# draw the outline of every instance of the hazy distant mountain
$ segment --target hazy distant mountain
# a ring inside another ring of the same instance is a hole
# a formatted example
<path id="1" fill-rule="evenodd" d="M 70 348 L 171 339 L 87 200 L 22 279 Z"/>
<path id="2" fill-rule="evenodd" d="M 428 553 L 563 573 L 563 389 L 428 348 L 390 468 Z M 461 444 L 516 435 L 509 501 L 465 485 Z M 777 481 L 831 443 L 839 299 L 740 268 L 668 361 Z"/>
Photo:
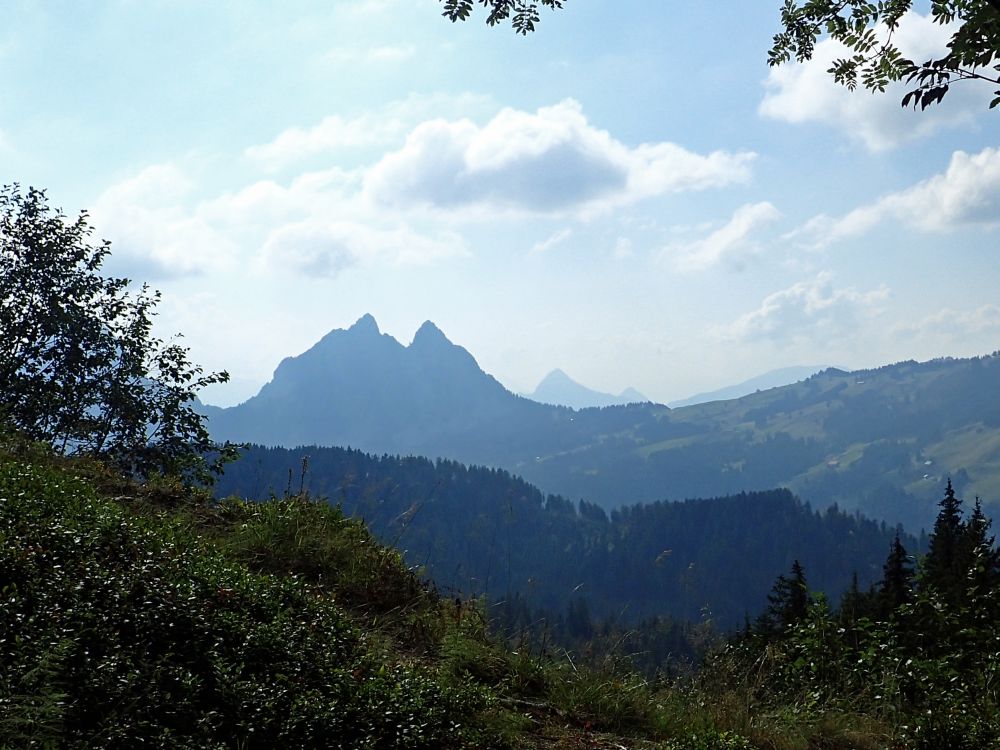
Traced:
<path id="1" fill-rule="evenodd" d="M 573 380 L 562 369 L 553 369 L 539 384 L 533 393 L 525 394 L 527 398 L 542 403 L 564 406 L 576 409 L 648 402 L 647 398 L 633 388 L 628 388 L 618 396 L 593 390 Z"/>
<path id="2" fill-rule="evenodd" d="M 430 320 L 421 325 L 409 347 L 380 332 L 373 316 L 365 315 L 347 330 L 333 330 L 305 353 L 281 361 L 272 379 L 254 397 L 237 406 L 209 413 L 212 432 L 219 438 L 289 446 L 310 444 L 347 445 L 377 452 L 449 454 L 482 426 L 545 408 L 514 395 L 480 369 L 472 356 L 463 348 L 452 344 Z"/>
<path id="3" fill-rule="evenodd" d="M 668 402 L 668 407 L 675 408 L 714 401 L 736 399 L 756 392 L 799 382 L 827 368 L 829 366 L 791 366 L 772 370 L 737 384 L 721 388 L 717 390 L 697 394 L 684 399 Z"/>
<path id="4" fill-rule="evenodd" d="M 632 503 L 788 487 L 818 508 L 833 504 L 913 528 L 932 523 L 946 477 L 951 476 L 962 494 L 981 496 L 988 506 L 1000 500 L 1000 356 L 899 363 L 874 370 L 850 373 L 830 368 L 803 381 L 727 400 L 676 408 L 647 403 L 577 410 L 535 402 L 511 393 L 480 369 L 468 351 L 451 343 L 432 323 L 424 323 L 408 347 L 379 332 L 374 319 L 367 315 L 349 329 L 332 331 L 306 353 L 282 361 L 270 383 L 245 403 L 226 409 L 207 409 L 214 437 L 271 445 L 340 445 L 378 453 L 422 455 L 504 468 L 519 474 L 543 490 L 613 508 Z"/>

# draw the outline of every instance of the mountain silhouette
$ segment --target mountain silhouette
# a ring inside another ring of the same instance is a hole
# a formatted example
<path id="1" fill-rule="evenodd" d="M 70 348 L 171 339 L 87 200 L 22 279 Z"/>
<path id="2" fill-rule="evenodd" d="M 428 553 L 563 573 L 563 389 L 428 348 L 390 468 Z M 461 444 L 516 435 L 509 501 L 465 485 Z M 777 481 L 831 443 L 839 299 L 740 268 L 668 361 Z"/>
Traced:
<path id="1" fill-rule="evenodd" d="M 430 320 L 421 325 L 408 347 L 380 331 L 374 317 L 365 315 L 349 328 L 331 331 L 305 353 L 281 361 L 273 376 L 254 398 L 230 409 L 210 409 L 210 429 L 217 438 L 274 445 L 347 445 L 375 452 L 454 454 L 456 446 L 469 442 L 466 434 L 490 425 L 500 425 L 548 408 L 509 393 L 496 379 L 482 371 L 469 351 L 452 343 Z"/>
<path id="2" fill-rule="evenodd" d="M 527 398 L 542 403 L 564 406 L 576 409 L 648 402 L 647 398 L 633 388 L 628 388 L 618 396 L 593 390 L 575 381 L 562 370 L 557 368 L 548 373 L 531 394 L 526 394 Z"/>

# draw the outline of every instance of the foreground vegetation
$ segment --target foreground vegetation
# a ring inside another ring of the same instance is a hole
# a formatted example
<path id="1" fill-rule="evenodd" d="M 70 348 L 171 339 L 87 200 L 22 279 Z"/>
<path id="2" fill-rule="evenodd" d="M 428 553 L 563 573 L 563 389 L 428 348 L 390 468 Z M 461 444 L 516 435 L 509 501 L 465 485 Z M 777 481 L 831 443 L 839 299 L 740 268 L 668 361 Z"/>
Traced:
<path id="1" fill-rule="evenodd" d="M 592 673 L 503 648 L 488 637 L 478 604 L 440 598 L 405 569 L 398 553 L 375 544 L 362 525 L 326 505 L 295 496 L 260 505 L 235 501 L 212 506 L 177 482 L 161 480 L 135 485 L 92 461 L 55 459 L 39 448 L 6 445 L 0 463 L 0 747 L 328 747 L 361 748 L 534 747 L 559 742 L 568 747 L 610 747 L 602 732 L 669 741 L 672 724 L 657 710 L 652 687 L 630 673 Z"/>
<path id="2" fill-rule="evenodd" d="M 376 543 L 362 524 L 325 503 L 298 494 L 262 503 L 210 501 L 204 493 L 160 477 L 137 485 L 94 461 L 55 457 L 37 446 L 7 439 L 0 456 L 0 747 L 122 747 L 621 748 L 975 748 L 999 746 L 995 688 L 999 638 L 993 593 L 985 589 L 996 563 L 984 547 L 973 558 L 980 576 L 961 597 L 942 587 L 908 588 L 897 608 L 885 608 L 884 583 L 870 592 L 853 592 L 853 610 L 831 613 L 822 596 L 811 602 L 794 577 L 779 579 L 769 613 L 693 675 L 653 681 L 633 671 L 626 637 L 613 649 L 567 651 L 529 639 L 507 645 L 489 635 L 482 603 L 441 597 L 406 568 L 399 553 Z M 986 522 L 976 513 L 958 529 Z"/>

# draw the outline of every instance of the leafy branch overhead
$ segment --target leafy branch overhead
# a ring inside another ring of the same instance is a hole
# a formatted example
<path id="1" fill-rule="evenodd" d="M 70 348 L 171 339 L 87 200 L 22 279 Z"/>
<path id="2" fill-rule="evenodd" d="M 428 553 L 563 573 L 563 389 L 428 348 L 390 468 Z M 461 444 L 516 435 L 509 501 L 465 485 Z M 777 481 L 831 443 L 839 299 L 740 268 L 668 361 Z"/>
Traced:
<path id="1" fill-rule="evenodd" d="M 781 15 L 782 30 L 776 35 L 767 60 L 772 67 L 794 59 L 800 62 L 810 60 L 821 37 L 827 36 L 847 47 L 848 55 L 837 60 L 828 71 L 836 81 L 853 90 L 860 84 L 871 91 L 884 92 L 890 82 L 902 80 L 914 87 L 903 96 L 902 105 L 924 108 L 942 100 L 953 83 L 968 80 L 988 82 L 1000 86 L 1000 0 L 931 0 L 931 14 L 935 23 L 954 25 L 954 33 L 941 55 L 921 62 L 906 58 L 893 41 L 902 19 L 913 6 L 913 0 L 784 0 Z M 438 0 L 444 4 L 444 16 L 453 22 L 467 20 L 479 4 L 487 10 L 486 23 L 492 27 L 508 20 L 517 33 L 528 34 L 540 20 L 540 8 L 561 9 L 566 0 Z M 1000 104 L 1000 91 L 998 87 L 989 105 L 992 109 Z"/>
<path id="2" fill-rule="evenodd" d="M 510 19 L 513 30 L 523 35 L 534 31 L 536 25 L 540 20 L 539 8 L 544 6 L 553 9 L 563 8 L 564 0 L 440 0 L 445 5 L 443 15 L 452 22 L 467 20 L 477 3 L 488 9 L 487 24 L 493 27 Z"/>
<path id="3" fill-rule="evenodd" d="M 863 0 L 785 0 L 781 15 L 783 30 L 776 34 L 768 58 L 769 65 L 775 66 L 793 59 L 803 62 L 812 58 L 818 39 L 825 34 L 846 47 L 849 55 L 835 60 L 829 71 L 836 81 L 853 90 L 860 84 L 871 91 L 883 92 L 890 82 L 902 80 L 914 87 L 902 98 L 902 105 L 925 108 L 942 100 L 953 83 L 960 81 L 983 81 L 1000 86 L 1000 0 L 932 0 L 931 9 L 932 19 L 939 24 L 954 24 L 954 32 L 941 56 L 917 62 L 905 57 L 893 41 L 902 18 L 913 6 L 912 0 L 884 0 L 874 3 Z M 999 88 L 989 106 L 993 108 L 1000 104 Z"/>

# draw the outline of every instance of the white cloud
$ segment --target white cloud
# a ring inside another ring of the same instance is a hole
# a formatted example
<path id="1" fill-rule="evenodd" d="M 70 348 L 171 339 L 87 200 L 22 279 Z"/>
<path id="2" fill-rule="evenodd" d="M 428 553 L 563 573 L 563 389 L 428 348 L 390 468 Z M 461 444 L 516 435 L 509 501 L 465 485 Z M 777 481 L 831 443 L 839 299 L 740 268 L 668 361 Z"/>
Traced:
<path id="1" fill-rule="evenodd" d="M 946 172 L 935 176 L 905 191 L 885 197 L 877 205 L 883 212 L 925 230 L 939 231 L 966 226 L 997 227 L 1000 223 L 1000 148 L 988 148 L 973 156 L 959 150 L 953 154 Z"/>
<path id="2" fill-rule="evenodd" d="M 771 340 L 780 343 L 786 343 L 805 338 L 821 343 L 842 337 L 858 330 L 863 322 L 880 313 L 879 304 L 889 297 L 889 289 L 884 285 L 871 291 L 861 292 L 851 287 L 834 288 L 830 274 L 822 273 L 812 280 L 800 282 L 786 289 L 773 293 L 765 298 L 759 308 L 742 316 L 729 326 L 717 332 L 726 340 L 747 341 Z"/>
<path id="3" fill-rule="evenodd" d="M 451 233 L 439 238 L 430 238 L 404 227 L 387 230 L 350 222 L 338 222 L 324 223 L 311 221 L 283 226 L 272 232 L 264 244 L 261 257 L 265 265 L 272 270 L 284 270 L 310 277 L 332 278 L 351 267 L 379 262 L 395 265 L 421 265 L 441 259 L 468 254 L 461 239 Z"/>
<path id="4" fill-rule="evenodd" d="M 718 187 L 747 180 L 754 154 L 717 151 L 707 155 L 698 155 L 672 143 L 643 144 L 631 149 L 588 123 L 578 102 L 567 100 L 531 113 L 505 108 L 483 127 L 465 119 L 454 121 L 438 119 L 422 123 L 410 133 L 403 148 L 387 155 L 367 172 L 364 189 L 375 205 L 398 208 L 480 209 L 486 212 L 513 212 L 535 214 L 588 213 L 670 192 Z"/>
<path id="5" fill-rule="evenodd" d="M 942 103 L 922 111 L 902 108 L 899 103 L 908 88 L 904 81 L 893 84 L 883 93 L 870 93 L 861 86 L 854 92 L 834 82 L 828 70 L 836 59 L 850 56 L 842 44 L 825 38 L 816 45 L 812 59 L 804 63 L 786 63 L 771 70 L 765 83 L 766 93 L 759 107 L 760 115 L 792 123 L 821 122 L 838 128 L 873 151 L 889 150 L 903 142 L 928 135 L 940 129 L 969 122 L 984 106 L 984 98 L 990 91 L 976 82 L 960 82 L 953 85 Z M 932 17 L 910 11 L 904 16 L 892 40 L 904 56 L 917 62 L 944 55 L 957 24 L 936 24 Z"/>
<path id="6" fill-rule="evenodd" d="M 563 242 L 572 236 L 572 231 L 569 227 L 560 230 L 544 240 L 538 242 L 534 244 L 531 250 L 532 254 L 541 254 L 546 252 L 555 246 Z"/>
<path id="7" fill-rule="evenodd" d="M 145 279 L 223 271 L 231 267 L 238 250 L 231 240 L 185 206 L 184 201 L 193 189 L 193 183 L 173 164 L 149 166 L 135 176 L 111 187 L 98 198 L 92 210 L 93 222 L 99 234 L 112 242 L 111 268 L 116 272 Z"/>
<path id="8" fill-rule="evenodd" d="M 691 243 L 672 245 L 664 250 L 664 256 L 670 259 L 679 271 L 700 271 L 715 266 L 724 261 L 735 261 L 756 249 L 750 238 L 753 233 L 763 227 L 771 224 L 780 218 L 780 213 L 769 201 L 743 205 L 736 210 L 731 218 L 726 224 L 712 232 L 705 238 Z"/>
<path id="9" fill-rule="evenodd" d="M 821 248 L 841 239 L 862 234 L 884 220 L 893 219 L 907 226 L 926 231 L 945 231 L 967 227 L 994 228 L 1000 226 L 1000 148 L 989 148 L 971 155 L 961 151 L 954 152 L 947 170 L 905 190 L 883 196 L 872 205 L 858 208 L 839 218 L 822 215 L 813 218 L 788 237 L 802 240 L 816 248 Z"/>
<path id="10" fill-rule="evenodd" d="M 267 273 L 282 269 L 312 277 L 333 278 L 346 268 L 358 265 L 388 267 L 426 264 L 468 253 L 461 238 L 450 231 L 426 234 L 389 215 L 374 216 L 358 198 L 358 174 L 336 169 L 306 173 L 284 185 L 272 180 L 260 180 L 193 205 L 186 205 L 195 183 L 176 166 L 166 164 L 147 167 L 137 175 L 111 187 L 98 199 L 93 212 L 97 230 L 113 242 L 112 271 L 146 279 L 196 274 L 209 271 L 227 273 L 242 269 Z"/>
<path id="11" fill-rule="evenodd" d="M 414 94 L 374 110 L 353 116 L 333 114 L 312 127 L 291 127 L 283 131 L 268 143 L 251 146 L 244 153 L 251 161 L 269 171 L 274 171 L 303 160 L 323 156 L 343 155 L 345 151 L 361 149 L 401 142 L 407 132 L 423 120 L 443 113 L 484 111 L 492 105 L 489 97 L 467 93 L 454 95 L 440 94 Z M 382 48 L 370 52 L 385 56 L 390 55 L 393 48 Z"/>
<path id="12" fill-rule="evenodd" d="M 287 166 L 299 159 L 330 151 L 346 143 L 374 143 L 409 133 L 404 146 L 370 166 L 330 167 L 283 178 L 258 179 L 195 202 L 194 181 L 173 164 L 155 165 L 108 189 L 93 208 L 102 232 L 115 242 L 115 258 L 142 278 L 238 270 L 270 272 L 280 267 L 309 276 L 331 278 L 356 265 L 388 267 L 438 261 L 467 253 L 460 236 L 445 230 L 453 218 L 439 209 L 458 208 L 481 216 L 510 211 L 579 215 L 666 192 L 717 187 L 748 178 L 751 153 L 697 155 L 670 143 L 644 144 L 631 149 L 589 124 L 576 103 L 569 101 L 531 113 L 505 109 L 481 128 L 469 120 L 425 119 L 427 110 L 484 106 L 482 96 L 414 96 L 352 120 L 333 115 L 311 129 L 289 129 L 269 143 L 246 150 L 248 158 L 267 169 Z M 571 237 L 568 227 L 535 246 L 540 253 Z"/>
<path id="13" fill-rule="evenodd" d="M 269 143 L 250 147 L 245 152 L 247 157 L 268 169 L 274 170 L 297 160 L 320 154 L 327 154 L 343 149 L 380 144 L 404 131 L 404 126 L 399 120 L 389 119 L 370 114 L 355 118 L 345 118 L 339 115 L 332 115 L 323 119 L 319 124 L 310 128 L 293 127 L 284 131 Z"/>

